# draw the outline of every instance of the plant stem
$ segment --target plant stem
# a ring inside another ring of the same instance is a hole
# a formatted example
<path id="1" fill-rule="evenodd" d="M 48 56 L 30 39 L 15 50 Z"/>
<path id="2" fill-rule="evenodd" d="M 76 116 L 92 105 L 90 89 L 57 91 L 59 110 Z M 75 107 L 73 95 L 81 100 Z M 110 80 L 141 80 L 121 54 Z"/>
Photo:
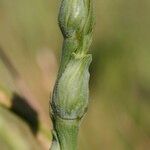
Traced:
<path id="1" fill-rule="evenodd" d="M 89 66 L 92 59 L 91 54 L 88 54 L 88 50 L 91 43 L 94 22 L 93 19 L 93 8 L 91 0 L 62 0 L 59 16 L 59 25 L 61 30 L 64 37 L 64 41 L 63 46 L 61 61 L 57 79 L 53 93 L 51 106 L 52 108 L 51 116 L 52 118 L 54 128 L 53 135 L 53 140 L 51 150 L 77 150 L 77 139 L 79 127 L 81 120 L 86 112 L 88 106 L 89 100 L 88 102 L 89 96 Z"/>
<path id="2" fill-rule="evenodd" d="M 58 117 L 56 119 L 55 126 L 56 132 L 57 132 L 60 144 L 61 150 L 76 150 L 77 146 L 77 139 L 79 126 L 79 122 L 75 120 L 65 120 Z"/>

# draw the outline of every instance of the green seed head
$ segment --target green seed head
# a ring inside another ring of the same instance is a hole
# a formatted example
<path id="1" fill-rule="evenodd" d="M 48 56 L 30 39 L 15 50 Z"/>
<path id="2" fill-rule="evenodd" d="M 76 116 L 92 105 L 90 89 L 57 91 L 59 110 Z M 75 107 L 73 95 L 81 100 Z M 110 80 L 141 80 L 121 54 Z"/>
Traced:
<path id="1" fill-rule="evenodd" d="M 66 119 L 73 119 L 80 118 L 83 116 L 88 104 L 89 86 L 88 88 L 89 78 L 89 74 L 88 70 L 91 62 L 91 55 L 86 53 L 88 50 L 91 43 L 92 34 L 93 28 L 93 8 L 91 0 L 62 0 L 59 16 L 59 24 L 62 32 L 64 36 L 64 43 L 62 55 L 62 60 L 60 66 L 59 75 L 55 87 L 52 100 L 52 106 L 54 114 L 56 114 L 60 117 Z"/>
<path id="2" fill-rule="evenodd" d="M 54 128 L 56 135 L 53 135 L 53 143 L 52 150 L 60 146 L 60 150 L 76 150 L 77 137 L 79 125 L 81 119 L 84 115 L 87 109 L 89 97 L 89 66 L 91 62 L 91 56 L 92 55 L 88 54 L 89 47 L 91 43 L 94 20 L 93 17 L 93 8 L 91 0 L 62 0 L 59 16 L 58 21 L 59 19 L 59 25 L 62 32 L 64 38 L 61 61 L 56 83 L 53 93 L 51 107 L 52 105 L 52 117 Z"/>

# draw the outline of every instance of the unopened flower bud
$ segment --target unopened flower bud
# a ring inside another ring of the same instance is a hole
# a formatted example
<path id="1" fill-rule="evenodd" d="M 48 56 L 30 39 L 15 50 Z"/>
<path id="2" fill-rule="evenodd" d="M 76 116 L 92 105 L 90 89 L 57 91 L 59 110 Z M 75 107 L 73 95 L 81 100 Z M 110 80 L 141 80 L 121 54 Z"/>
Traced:
<path id="1" fill-rule="evenodd" d="M 71 37 L 75 35 L 79 37 L 77 38 L 81 38 L 82 36 L 87 34 L 92 31 L 93 27 L 93 10 L 91 0 L 63 0 L 61 6 L 59 16 L 59 24 L 61 29 L 64 36 L 65 37 Z"/>

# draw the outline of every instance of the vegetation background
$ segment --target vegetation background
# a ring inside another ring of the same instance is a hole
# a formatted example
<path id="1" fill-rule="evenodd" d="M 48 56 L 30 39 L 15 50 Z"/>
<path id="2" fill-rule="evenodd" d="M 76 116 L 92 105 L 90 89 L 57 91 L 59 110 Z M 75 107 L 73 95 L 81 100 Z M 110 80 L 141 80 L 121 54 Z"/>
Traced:
<path id="1" fill-rule="evenodd" d="M 93 53 L 93 60 L 90 71 L 91 72 L 90 91 L 90 104 L 87 116 L 85 118 L 81 127 L 79 138 L 79 150 L 148 150 L 150 147 L 150 40 L 150 0 L 94 0 L 96 21 L 93 44 L 90 51 Z M 44 0 L 0 0 L 0 150 L 44 150 L 48 149 L 51 139 L 51 131 L 52 125 L 49 118 L 49 101 L 56 77 L 59 65 L 63 38 L 59 29 L 57 19 L 60 3 L 60 1 Z"/>

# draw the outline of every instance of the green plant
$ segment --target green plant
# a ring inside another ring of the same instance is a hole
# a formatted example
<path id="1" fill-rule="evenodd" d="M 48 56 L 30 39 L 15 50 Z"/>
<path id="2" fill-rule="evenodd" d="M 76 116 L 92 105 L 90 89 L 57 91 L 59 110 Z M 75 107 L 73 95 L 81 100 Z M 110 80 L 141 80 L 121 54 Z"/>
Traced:
<path id="1" fill-rule="evenodd" d="M 53 140 L 51 150 L 77 150 L 77 139 L 80 122 L 84 115 L 86 111 L 88 106 L 89 88 L 89 73 L 88 69 L 92 59 L 91 54 L 88 54 L 88 50 L 91 43 L 93 28 L 94 21 L 93 20 L 93 8 L 91 0 L 62 0 L 59 16 L 59 25 L 62 32 L 64 38 L 62 54 L 61 62 L 56 83 L 54 88 L 51 105 L 52 109 L 52 113 L 51 114 L 54 128 L 53 135 Z"/>

